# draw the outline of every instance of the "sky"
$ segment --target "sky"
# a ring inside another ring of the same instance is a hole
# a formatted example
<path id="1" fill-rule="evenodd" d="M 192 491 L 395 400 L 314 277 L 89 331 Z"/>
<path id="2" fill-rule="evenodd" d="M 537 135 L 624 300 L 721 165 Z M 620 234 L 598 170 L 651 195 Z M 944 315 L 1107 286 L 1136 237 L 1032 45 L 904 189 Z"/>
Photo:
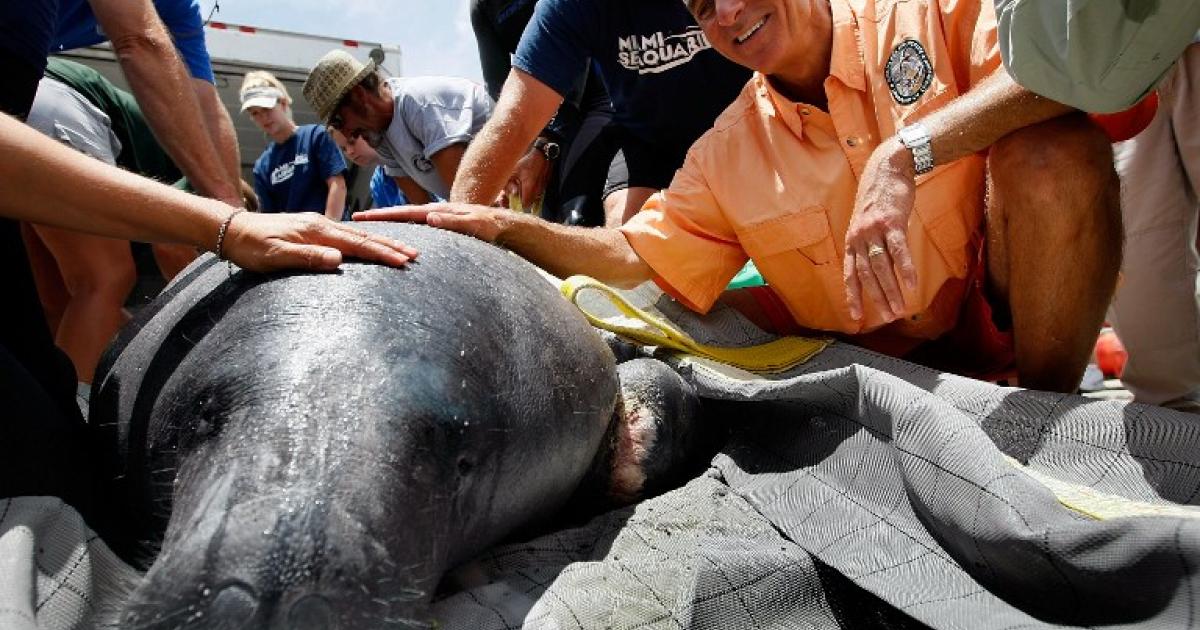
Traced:
<path id="1" fill-rule="evenodd" d="M 440 75 L 459 76 L 482 82 L 478 53 L 469 19 L 469 0 L 199 0 L 203 13 L 207 17 L 216 4 L 220 9 L 210 18 L 215 21 L 398 45 L 403 53 L 403 75 Z"/>

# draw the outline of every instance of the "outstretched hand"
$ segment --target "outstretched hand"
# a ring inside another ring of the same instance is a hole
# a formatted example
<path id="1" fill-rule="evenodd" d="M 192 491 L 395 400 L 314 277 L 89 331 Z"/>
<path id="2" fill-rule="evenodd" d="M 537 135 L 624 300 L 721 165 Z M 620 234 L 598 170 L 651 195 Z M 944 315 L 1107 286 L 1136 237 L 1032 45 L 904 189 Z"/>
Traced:
<path id="1" fill-rule="evenodd" d="M 503 229 L 506 221 L 511 219 L 516 214 L 509 210 L 493 208 L 486 206 L 447 202 L 426 204 L 419 206 L 401 206 L 354 213 L 353 221 L 390 221 L 424 223 L 430 226 L 466 234 L 487 242 L 496 242 Z"/>
<path id="2" fill-rule="evenodd" d="M 394 266 L 402 266 L 419 255 L 416 250 L 396 240 L 370 233 L 350 225 L 335 222 L 315 213 L 283 214 L 264 214 L 240 212 L 230 221 L 222 249 L 223 256 L 244 269 L 262 272 L 289 269 L 305 269 L 317 271 L 330 271 L 336 269 L 347 256 Z"/>
<path id="3" fill-rule="evenodd" d="M 898 141 L 892 140 L 879 146 L 865 167 L 858 189 L 854 210 L 846 236 L 843 272 L 847 304 L 852 318 L 856 321 L 864 320 L 862 295 L 864 291 L 885 321 L 892 321 L 905 315 L 908 307 L 900 284 L 901 280 L 911 293 L 917 286 L 917 275 L 907 240 L 908 222 L 914 206 L 916 190 L 913 158 Z"/>

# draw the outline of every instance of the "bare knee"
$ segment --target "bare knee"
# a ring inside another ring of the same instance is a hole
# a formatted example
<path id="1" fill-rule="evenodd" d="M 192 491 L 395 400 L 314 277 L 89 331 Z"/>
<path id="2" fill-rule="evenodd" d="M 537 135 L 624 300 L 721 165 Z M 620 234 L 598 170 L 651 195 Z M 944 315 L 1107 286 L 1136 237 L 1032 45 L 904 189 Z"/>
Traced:
<path id="1" fill-rule="evenodd" d="M 64 273 L 64 280 L 73 299 L 100 300 L 118 305 L 123 304 L 136 282 L 136 271 L 131 259 L 129 264 L 110 262 L 114 264 L 99 265 L 89 269 L 77 269 Z"/>
<path id="2" fill-rule="evenodd" d="M 657 191 L 647 187 L 631 187 L 615 191 L 607 196 L 604 200 L 606 219 L 605 227 L 616 228 L 621 226 L 639 212 L 649 198 Z"/>
<path id="3" fill-rule="evenodd" d="M 620 227 L 623 223 L 623 217 L 628 193 L 628 189 L 621 189 L 612 192 L 604 198 L 603 203 L 605 215 L 605 228 L 615 228 Z"/>
<path id="4" fill-rule="evenodd" d="M 1012 188 L 1010 192 L 1060 198 L 1065 191 L 1093 190 L 1098 194 L 1117 182 L 1110 142 L 1104 132 L 1081 114 L 1064 116 L 1016 131 L 999 140 L 989 151 L 989 165 L 995 185 L 1002 189 Z"/>
<path id="5" fill-rule="evenodd" d="M 1017 131 L 998 141 L 989 152 L 989 168 L 992 181 L 993 209 L 1014 229 L 1049 246 L 1080 239 L 1103 242 L 1106 249 L 1119 251 L 1121 236 L 1119 182 L 1113 164 L 1111 144 L 1103 131 L 1081 114 L 1065 116 Z"/>

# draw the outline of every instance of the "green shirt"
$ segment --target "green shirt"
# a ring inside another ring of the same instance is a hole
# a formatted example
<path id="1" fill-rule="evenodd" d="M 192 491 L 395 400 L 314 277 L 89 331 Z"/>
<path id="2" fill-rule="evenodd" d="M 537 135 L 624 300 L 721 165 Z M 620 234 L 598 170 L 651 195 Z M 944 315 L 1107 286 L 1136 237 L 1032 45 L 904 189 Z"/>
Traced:
<path id="1" fill-rule="evenodd" d="M 181 177 L 181 173 L 157 142 L 133 96 L 115 86 L 94 69 L 78 63 L 59 58 L 50 57 L 44 74 L 70 87 L 111 118 L 113 132 L 123 147 L 116 159 L 118 165 L 127 170 L 168 183 L 174 182 Z"/>
<path id="2" fill-rule="evenodd" d="M 1124 110 L 1134 105 L 1152 89 L 1188 45 L 1194 41 L 1200 28 L 1200 0 L 995 0 L 1001 53 L 1008 71 L 1018 83 L 1039 94 L 1088 112 L 1106 113 Z"/>

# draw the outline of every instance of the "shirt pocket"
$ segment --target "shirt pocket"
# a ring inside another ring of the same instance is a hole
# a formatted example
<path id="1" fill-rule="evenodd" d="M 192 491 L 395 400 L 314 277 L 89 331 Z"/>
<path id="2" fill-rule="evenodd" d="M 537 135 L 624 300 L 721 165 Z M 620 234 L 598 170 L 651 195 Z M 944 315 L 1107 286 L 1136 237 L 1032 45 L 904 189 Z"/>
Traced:
<path id="1" fill-rule="evenodd" d="M 737 233 L 743 247 L 755 262 L 766 280 L 783 300 L 797 323 L 808 328 L 853 333 L 858 331 L 858 324 L 850 320 L 845 303 L 841 261 L 825 206 L 811 206 L 793 213 L 749 226 Z"/>
<path id="2" fill-rule="evenodd" d="M 833 261 L 837 256 L 825 207 L 813 206 L 794 213 L 771 219 L 737 230 L 738 237 L 747 253 L 754 259 L 761 260 L 785 254 L 799 255 L 813 265 L 825 265 Z"/>
<path id="3" fill-rule="evenodd" d="M 965 277 L 970 260 L 968 243 L 973 236 L 981 230 L 983 214 L 984 159 L 978 156 L 969 156 L 938 168 L 917 179 L 917 198 L 914 209 L 921 225 L 943 260 L 950 275 L 959 278 Z"/>

